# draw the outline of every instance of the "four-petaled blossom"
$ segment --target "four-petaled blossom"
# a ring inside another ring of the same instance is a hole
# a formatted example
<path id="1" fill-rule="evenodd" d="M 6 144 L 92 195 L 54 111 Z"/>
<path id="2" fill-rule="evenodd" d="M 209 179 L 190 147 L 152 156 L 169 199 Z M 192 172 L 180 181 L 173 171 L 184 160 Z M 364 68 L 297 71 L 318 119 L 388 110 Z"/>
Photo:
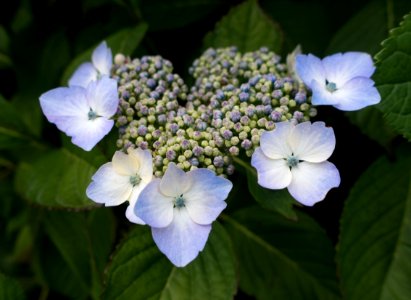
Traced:
<path id="1" fill-rule="evenodd" d="M 128 148 L 128 155 L 120 151 L 116 151 L 111 162 L 109 162 L 100 167 L 93 176 L 91 182 L 86 191 L 87 196 L 95 202 L 105 204 L 105 206 L 114 206 L 119 205 L 127 201 L 130 203 L 126 212 L 126 216 L 131 222 L 139 224 L 146 224 L 134 214 L 134 206 L 141 192 L 152 179 L 153 170 L 151 154 L 149 150 L 135 149 Z"/>
<path id="2" fill-rule="evenodd" d="M 92 62 L 87 62 L 80 65 L 73 74 L 68 83 L 70 87 L 71 86 L 80 86 L 86 88 L 90 82 L 94 81 L 104 76 L 109 76 L 110 74 L 113 59 L 111 49 L 107 47 L 105 40 L 93 51 L 92 58 Z"/>
<path id="3" fill-rule="evenodd" d="M 305 205 L 310 206 L 324 199 L 326 194 L 331 188 L 340 186 L 340 176 L 338 171 L 334 165 L 326 160 L 330 157 L 335 147 L 335 136 L 332 128 L 327 128 L 323 122 L 314 122 L 316 123 L 304 122 L 294 126 L 293 123 L 287 121 L 278 123 L 273 131 L 266 131 L 261 134 L 260 147 L 255 150 L 250 163 L 257 169 L 258 177 L 258 183 L 265 188 L 274 189 L 281 189 L 287 187 L 291 195 L 299 202 Z"/>
<path id="4" fill-rule="evenodd" d="M 111 129 L 114 125 L 114 121 L 110 119 L 116 112 L 118 107 L 119 101 L 116 81 L 105 76 L 97 81 L 93 81 L 85 88 L 78 86 L 68 87 L 61 87 L 48 91 L 40 96 L 40 102 L 42 110 L 49 122 L 53 123 L 68 136 L 72 137 L 72 143 L 87 151 L 91 150 Z"/>
<path id="5" fill-rule="evenodd" d="M 358 110 L 367 106 L 379 103 L 381 99 L 380 95 L 374 85 L 374 81 L 370 78 L 375 70 L 371 56 L 369 54 L 358 52 L 347 52 L 345 53 L 339 53 L 326 57 L 322 60 L 310 54 L 306 55 L 298 55 L 296 58 L 296 70 L 298 75 L 301 79 L 312 91 L 312 104 L 317 105 L 332 105 L 338 109 L 348 111 Z"/>
<path id="6" fill-rule="evenodd" d="M 162 179 L 154 179 L 141 193 L 135 207 L 135 213 L 152 228 L 152 233 L 155 243 L 174 265 L 182 267 L 191 262 L 203 250 L 209 235 L 212 223 L 226 206 L 225 200 L 232 187 L 232 183 L 228 180 L 218 176 L 210 170 L 203 168 L 190 171 L 186 173 L 177 167 L 174 163 L 170 163 Z"/>

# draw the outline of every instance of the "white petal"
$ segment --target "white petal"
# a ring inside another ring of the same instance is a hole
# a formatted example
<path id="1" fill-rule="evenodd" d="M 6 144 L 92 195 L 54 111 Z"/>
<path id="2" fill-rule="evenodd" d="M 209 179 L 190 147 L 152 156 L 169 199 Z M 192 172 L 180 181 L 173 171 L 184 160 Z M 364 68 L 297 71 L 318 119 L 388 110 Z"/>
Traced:
<path id="1" fill-rule="evenodd" d="M 112 59 L 113 61 L 111 49 L 107 47 L 107 45 L 105 41 L 103 41 L 93 52 L 92 56 L 92 60 L 93 64 L 98 71 L 99 71 L 101 75 L 110 75 L 110 73 L 112 65 Z"/>
<path id="2" fill-rule="evenodd" d="M 336 92 L 331 92 L 326 89 L 326 87 L 325 82 L 321 83 L 317 81 L 313 81 L 311 85 L 312 93 L 312 97 L 311 101 L 313 105 L 332 105 L 337 104 L 339 100 L 337 96 L 336 97 Z"/>
<path id="3" fill-rule="evenodd" d="M 321 60 L 317 57 L 311 54 L 305 55 L 296 55 L 296 70 L 297 74 L 300 78 L 307 86 L 311 88 L 312 81 L 325 82 L 326 77 L 325 76 L 325 72 Z"/>
<path id="4" fill-rule="evenodd" d="M 161 193 L 160 188 L 160 179 L 154 179 L 142 190 L 135 205 L 134 213 L 146 223 L 151 226 L 160 228 L 168 226 L 172 222 L 173 218 L 173 206 L 174 206 L 172 197 L 168 197 Z"/>
<path id="5" fill-rule="evenodd" d="M 258 184 L 263 187 L 270 189 L 281 189 L 286 187 L 290 184 L 291 180 L 291 172 L 285 160 L 283 159 L 271 159 L 264 154 L 259 147 L 254 152 L 251 159 L 251 165 L 257 169 L 258 179 Z"/>
<path id="6" fill-rule="evenodd" d="M 261 136 L 260 141 L 261 150 L 262 150 L 264 154 L 270 158 L 275 159 L 285 158 L 291 155 L 291 150 L 289 145 L 287 142 L 288 137 L 291 131 L 294 126 L 291 122 L 287 121 L 283 122 L 276 123 L 275 129 L 271 131 L 264 131 Z"/>
<path id="7" fill-rule="evenodd" d="M 93 174 L 92 181 L 86 191 L 87 196 L 92 200 L 97 203 L 102 203 L 108 206 L 120 205 L 129 199 L 132 191 L 132 186 L 129 181 L 128 177 L 119 175 L 113 168 L 111 162 L 109 162 L 100 167 L 94 175 Z"/>
<path id="8" fill-rule="evenodd" d="M 133 187 L 133 189 L 131 195 L 129 199 L 129 204 L 126 211 L 126 216 L 129 221 L 136 224 L 145 225 L 145 222 L 135 214 L 135 205 L 141 192 L 145 188 L 147 184 L 146 184 L 142 182 L 138 185 Z"/>
<path id="9" fill-rule="evenodd" d="M 68 82 L 69 87 L 75 86 L 79 86 L 85 88 L 87 88 L 88 84 L 93 81 L 97 80 L 98 76 L 98 73 L 96 69 L 93 65 L 92 63 L 88 62 L 81 64 L 75 71 L 71 77 Z"/>
<path id="10" fill-rule="evenodd" d="M 292 168 L 292 179 L 291 183 L 288 187 L 288 190 L 293 197 L 299 202 L 307 206 L 311 206 L 324 199 L 326 195 L 331 188 L 338 187 L 340 183 L 340 175 L 335 165 L 327 161 L 320 163 L 315 163 L 303 162 L 299 163 L 297 167 Z"/>
<path id="11" fill-rule="evenodd" d="M 129 155 L 124 153 L 120 151 L 116 151 L 114 155 L 112 160 L 113 166 L 117 173 L 118 173 L 125 176 L 133 176 L 137 174 L 140 167 L 140 162 Z"/>
<path id="12" fill-rule="evenodd" d="M 172 223 L 168 227 L 162 228 L 152 228 L 152 234 L 154 240 L 161 252 L 163 252 L 174 265 L 178 267 L 184 267 L 198 256 L 199 252 L 203 250 L 211 230 L 211 225 L 199 225 L 192 221 L 185 209 L 175 209 L 175 215 Z"/>
<path id="13" fill-rule="evenodd" d="M 216 219 L 223 209 L 227 206 L 225 201 L 232 187 L 232 183 L 226 179 L 218 176 L 210 170 L 204 168 L 200 168 L 187 173 L 187 176 L 191 182 L 189 190 L 185 193 L 184 192 L 185 205 L 192 220 L 199 224 L 205 225 L 210 224 Z"/>
<path id="14" fill-rule="evenodd" d="M 118 108 L 119 102 L 117 87 L 117 81 L 113 79 L 108 78 L 107 76 L 103 76 L 103 77 L 97 80 L 90 83 L 87 87 L 87 98 L 89 106 L 97 115 L 102 116 L 108 118 L 112 117 L 116 112 Z"/>
<path id="15" fill-rule="evenodd" d="M 177 197 L 185 193 L 188 189 L 190 183 L 185 172 L 177 167 L 174 163 L 170 163 L 161 181 L 160 185 L 160 189 L 163 194 L 170 197 Z"/>
<path id="16" fill-rule="evenodd" d="M 338 109 L 348 111 L 358 110 L 367 106 L 376 104 L 380 102 L 381 97 L 378 91 L 374 86 L 374 81 L 368 78 L 362 77 L 357 77 L 347 82 L 340 90 L 339 88 L 335 93 L 339 100 L 334 106 Z"/>
<path id="17" fill-rule="evenodd" d="M 294 154 L 298 159 L 306 161 L 318 163 L 327 160 L 331 155 L 334 150 L 336 141 L 333 129 L 325 126 L 325 123 L 321 122 L 315 122 L 311 124 L 310 122 L 304 122 L 296 125 L 289 138 L 289 142 Z"/>
<path id="18" fill-rule="evenodd" d="M 144 182 L 149 183 L 152 179 L 153 175 L 153 171 L 152 156 L 150 151 L 137 148 L 136 149 L 128 148 L 128 153 L 132 160 L 137 161 L 139 165 L 138 173 Z"/>
<path id="19" fill-rule="evenodd" d="M 114 125 L 114 120 L 108 120 L 102 117 L 92 120 L 85 120 L 80 122 L 80 120 L 70 121 L 72 127 L 65 133 L 69 136 L 72 136 L 72 143 L 82 148 L 87 151 L 90 151 L 103 137 L 109 133 Z"/>
<path id="20" fill-rule="evenodd" d="M 370 77 L 374 73 L 375 69 L 372 59 L 370 55 L 366 53 L 356 52 L 349 52 L 345 53 L 339 53 L 329 56 L 325 57 L 322 61 L 326 74 L 326 78 L 329 82 L 333 82 L 337 84 L 337 88 L 341 88 L 346 82 L 353 78 L 358 77 Z"/>

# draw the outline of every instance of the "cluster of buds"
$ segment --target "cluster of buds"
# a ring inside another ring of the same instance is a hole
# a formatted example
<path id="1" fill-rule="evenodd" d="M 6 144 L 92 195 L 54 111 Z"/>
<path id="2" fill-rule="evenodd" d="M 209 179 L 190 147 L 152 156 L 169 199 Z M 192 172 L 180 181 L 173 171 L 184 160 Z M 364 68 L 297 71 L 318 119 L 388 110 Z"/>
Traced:
<path id="1" fill-rule="evenodd" d="M 281 63 L 279 57 L 265 48 L 242 55 L 235 47 L 219 49 L 208 49 L 200 58 L 195 61 L 190 71 L 196 81 L 190 92 L 180 77 L 173 73 L 173 68 L 170 62 L 158 56 L 146 56 L 140 59 L 131 60 L 122 56 L 116 56 L 113 72 L 113 77 L 118 81 L 120 102 L 116 123 L 120 133 L 117 143 L 118 148 L 125 150 L 136 147 L 152 150 L 154 173 L 155 177 L 161 177 L 172 162 L 185 171 L 201 168 L 209 168 L 219 175 L 230 175 L 234 170 L 231 157 L 243 154 L 250 156 L 259 145 L 260 137 L 264 130 L 271 130 L 275 128 L 275 122 L 290 120 L 295 123 L 306 121 L 316 114 L 315 109 L 311 107 L 305 86 L 291 75 L 286 65 Z"/>

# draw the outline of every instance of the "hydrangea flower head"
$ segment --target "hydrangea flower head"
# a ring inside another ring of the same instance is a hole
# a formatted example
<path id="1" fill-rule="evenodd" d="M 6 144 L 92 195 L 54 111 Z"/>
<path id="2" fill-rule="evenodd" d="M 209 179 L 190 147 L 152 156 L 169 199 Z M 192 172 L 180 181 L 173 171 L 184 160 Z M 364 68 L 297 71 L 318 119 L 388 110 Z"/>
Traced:
<path id="1" fill-rule="evenodd" d="M 332 105 L 338 109 L 346 111 L 358 110 L 367 106 L 379 103 L 381 99 L 379 92 L 374 85 L 374 81 L 370 78 L 375 70 L 371 56 L 369 54 L 358 52 L 347 52 L 345 53 L 339 53 L 326 57 L 322 60 L 315 56 L 310 54 L 306 55 L 297 55 L 296 60 L 296 70 L 299 77 L 312 91 L 312 104 L 317 105 Z"/>
<path id="2" fill-rule="evenodd" d="M 61 87 L 48 91 L 40 96 L 40 104 L 43 112 L 49 122 L 53 123 L 68 136 L 72 137 L 72 143 L 87 151 L 91 150 L 111 129 L 114 125 L 114 121 L 110 119 L 116 112 L 118 107 L 119 101 L 117 90 L 117 82 L 105 76 L 97 81 L 93 81 L 85 88 L 79 86 L 65 87 Z"/>
<path id="3" fill-rule="evenodd" d="M 87 62 L 80 65 L 73 74 L 68 83 L 70 87 L 71 86 L 80 86 L 86 88 L 90 82 L 94 81 L 105 75 L 109 76 L 111 71 L 113 58 L 111 50 L 107 45 L 104 40 L 93 52 L 92 57 L 92 62 Z"/>
<path id="4" fill-rule="evenodd" d="M 200 168 L 186 173 L 177 167 L 174 163 L 170 163 L 162 179 L 154 179 L 141 193 L 135 207 L 135 213 L 152 228 L 152 234 L 155 242 L 159 248 L 173 264 L 179 267 L 183 267 L 196 258 L 199 252 L 203 250 L 211 230 L 211 224 L 226 206 L 225 200 L 232 187 L 232 183 L 228 180 L 218 176 L 213 172 L 205 168 Z"/>
<path id="5" fill-rule="evenodd" d="M 257 169 L 258 177 L 258 183 L 265 188 L 274 189 L 281 189 L 287 187 L 291 195 L 299 202 L 305 205 L 310 206 L 324 199 L 329 190 L 334 187 L 338 187 L 340 183 L 340 176 L 338 171 L 334 165 L 326 160 L 331 156 L 335 146 L 335 136 L 332 128 L 327 128 L 323 122 L 314 122 L 316 123 L 305 122 L 295 125 L 291 122 L 286 121 L 278 123 L 273 131 L 266 131 L 261 134 L 260 147 L 255 150 L 250 163 Z"/>
<path id="6" fill-rule="evenodd" d="M 120 151 L 116 151 L 111 162 L 109 162 L 100 167 L 93 176 L 91 182 L 86 191 L 87 196 L 95 202 L 105 204 L 105 206 L 114 206 L 122 204 L 126 201 L 130 202 L 126 212 L 126 216 L 131 222 L 139 224 L 145 224 L 142 220 L 135 215 L 133 209 L 138 197 L 142 191 L 152 179 L 153 170 L 151 154 L 149 150 L 135 149 L 129 148 L 127 154 Z"/>

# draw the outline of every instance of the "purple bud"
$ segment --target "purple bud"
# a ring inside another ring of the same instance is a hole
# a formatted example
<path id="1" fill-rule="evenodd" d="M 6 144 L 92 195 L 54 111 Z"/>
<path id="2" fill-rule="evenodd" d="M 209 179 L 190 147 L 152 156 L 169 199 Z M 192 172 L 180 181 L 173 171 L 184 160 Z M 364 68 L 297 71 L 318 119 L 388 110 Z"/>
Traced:
<path id="1" fill-rule="evenodd" d="M 274 84 L 275 89 L 278 89 L 283 87 L 284 85 L 284 81 L 282 79 L 278 79 Z"/>
<path id="2" fill-rule="evenodd" d="M 245 92 L 241 92 L 239 95 L 239 98 L 241 102 L 243 102 L 248 101 L 249 97 L 249 94 Z"/>
<path id="3" fill-rule="evenodd" d="M 252 145 L 252 142 L 250 140 L 246 139 L 242 141 L 241 146 L 243 148 L 246 150 L 250 149 Z"/>
<path id="4" fill-rule="evenodd" d="M 249 80 L 249 84 L 252 86 L 255 86 L 260 79 L 261 77 L 262 76 L 258 75 L 256 76 L 255 76 Z"/>
<path id="5" fill-rule="evenodd" d="M 294 98 L 297 103 L 301 103 L 305 101 L 306 101 L 306 94 L 302 92 L 298 92 L 295 96 Z"/>
<path id="6" fill-rule="evenodd" d="M 216 156 L 213 161 L 214 166 L 219 167 L 223 167 L 224 165 L 224 161 L 222 156 Z"/>
<path id="7" fill-rule="evenodd" d="M 155 87 L 157 84 L 155 80 L 151 78 L 149 79 L 148 79 L 146 83 L 148 87 L 152 89 L 155 88 Z"/>
<path id="8" fill-rule="evenodd" d="M 204 150 L 203 148 L 199 146 L 195 146 L 192 151 L 193 151 L 194 156 L 198 157 L 199 156 L 203 154 Z"/>
<path id="9" fill-rule="evenodd" d="M 273 95 L 271 96 L 275 99 L 280 99 L 282 97 L 283 93 L 282 91 L 277 89 L 278 90 L 274 90 L 271 95 Z"/>
<path id="10" fill-rule="evenodd" d="M 152 91 L 150 94 L 150 97 L 156 99 L 157 101 L 160 97 L 160 94 L 156 91 Z"/>
<path id="11" fill-rule="evenodd" d="M 278 122 L 281 121 L 282 115 L 280 112 L 276 111 L 272 111 L 270 115 L 270 117 L 274 122 Z"/>
<path id="12" fill-rule="evenodd" d="M 233 122 L 237 122 L 239 121 L 241 117 L 241 113 L 238 111 L 233 111 L 232 113 L 231 111 L 230 118 Z"/>
<path id="13" fill-rule="evenodd" d="M 233 135 L 233 133 L 229 130 L 225 130 L 222 135 L 224 139 L 229 140 Z"/>
<path id="14" fill-rule="evenodd" d="M 181 145 L 182 149 L 187 150 L 190 146 L 190 142 L 187 140 L 183 140 L 181 143 Z"/>
<path id="15" fill-rule="evenodd" d="M 167 121 L 166 115 L 162 114 L 160 115 L 158 115 L 157 120 L 159 124 L 165 124 Z"/>
<path id="16" fill-rule="evenodd" d="M 139 147 L 143 150 L 149 149 L 148 148 L 148 143 L 145 141 L 144 141 L 140 143 Z"/>
<path id="17" fill-rule="evenodd" d="M 143 136 L 147 134 L 147 127 L 143 125 L 140 125 L 137 130 L 137 132 L 139 136 Z"/>
<path id="18" fill-rule="evenodd" d="M 176 154 L 174 150 L 167 150 L 166 154 L 166 158 L 170 161 L 172 161 L 176 158 Z"/>
<path id="19" fill-rule="evenodd" d="M 250 85 L 246 83 L 244 84 L 242 84 L 240 88 L 241 91 L 244 92 L 249 92 L 250 90 Z"/>
<path id="20" fill-rule="evenodd" d="M 233 146 L 229 148 L 229 150 L 230 154 L 234 156 L 238 156 L 239 154 L 239 148 L 235 146 Z"/>
<path id="21" fill-rule="evenodd" d="M 196 128 L 201 131 L 203 131 L 207 129 L 207 123 L 202 121 L 201 121 L 197 123 Z"/>
<path id="22" fill-rule="evenodd" d="M 235 169 L 234 165 L 229 165 L 226 169 L 227 175 L 231 175 L 234 174 Z"/>
<path id="23" fill-rule="evenodd" d="M 176 133 L 179 128 L 178 124 L 174 123 L 171 123 L 170 126 L 170 130 L 172 133 Z"/>
<path id="24" fill-rule="evenodd" d="M 264 76 L 264 78 L 272 83 L 275 83 L 276 79 L 277 79 L 275 75 L 271 74 L 268 74 Z"/>
<path id="25" fill-rule="evenodd" d="M 196 157 L 192 157 L 194 158 L 189 159 L 190 164 L 193 166 L 198 166 L 199 164 L 199 162 L 197 158 Z"/>

